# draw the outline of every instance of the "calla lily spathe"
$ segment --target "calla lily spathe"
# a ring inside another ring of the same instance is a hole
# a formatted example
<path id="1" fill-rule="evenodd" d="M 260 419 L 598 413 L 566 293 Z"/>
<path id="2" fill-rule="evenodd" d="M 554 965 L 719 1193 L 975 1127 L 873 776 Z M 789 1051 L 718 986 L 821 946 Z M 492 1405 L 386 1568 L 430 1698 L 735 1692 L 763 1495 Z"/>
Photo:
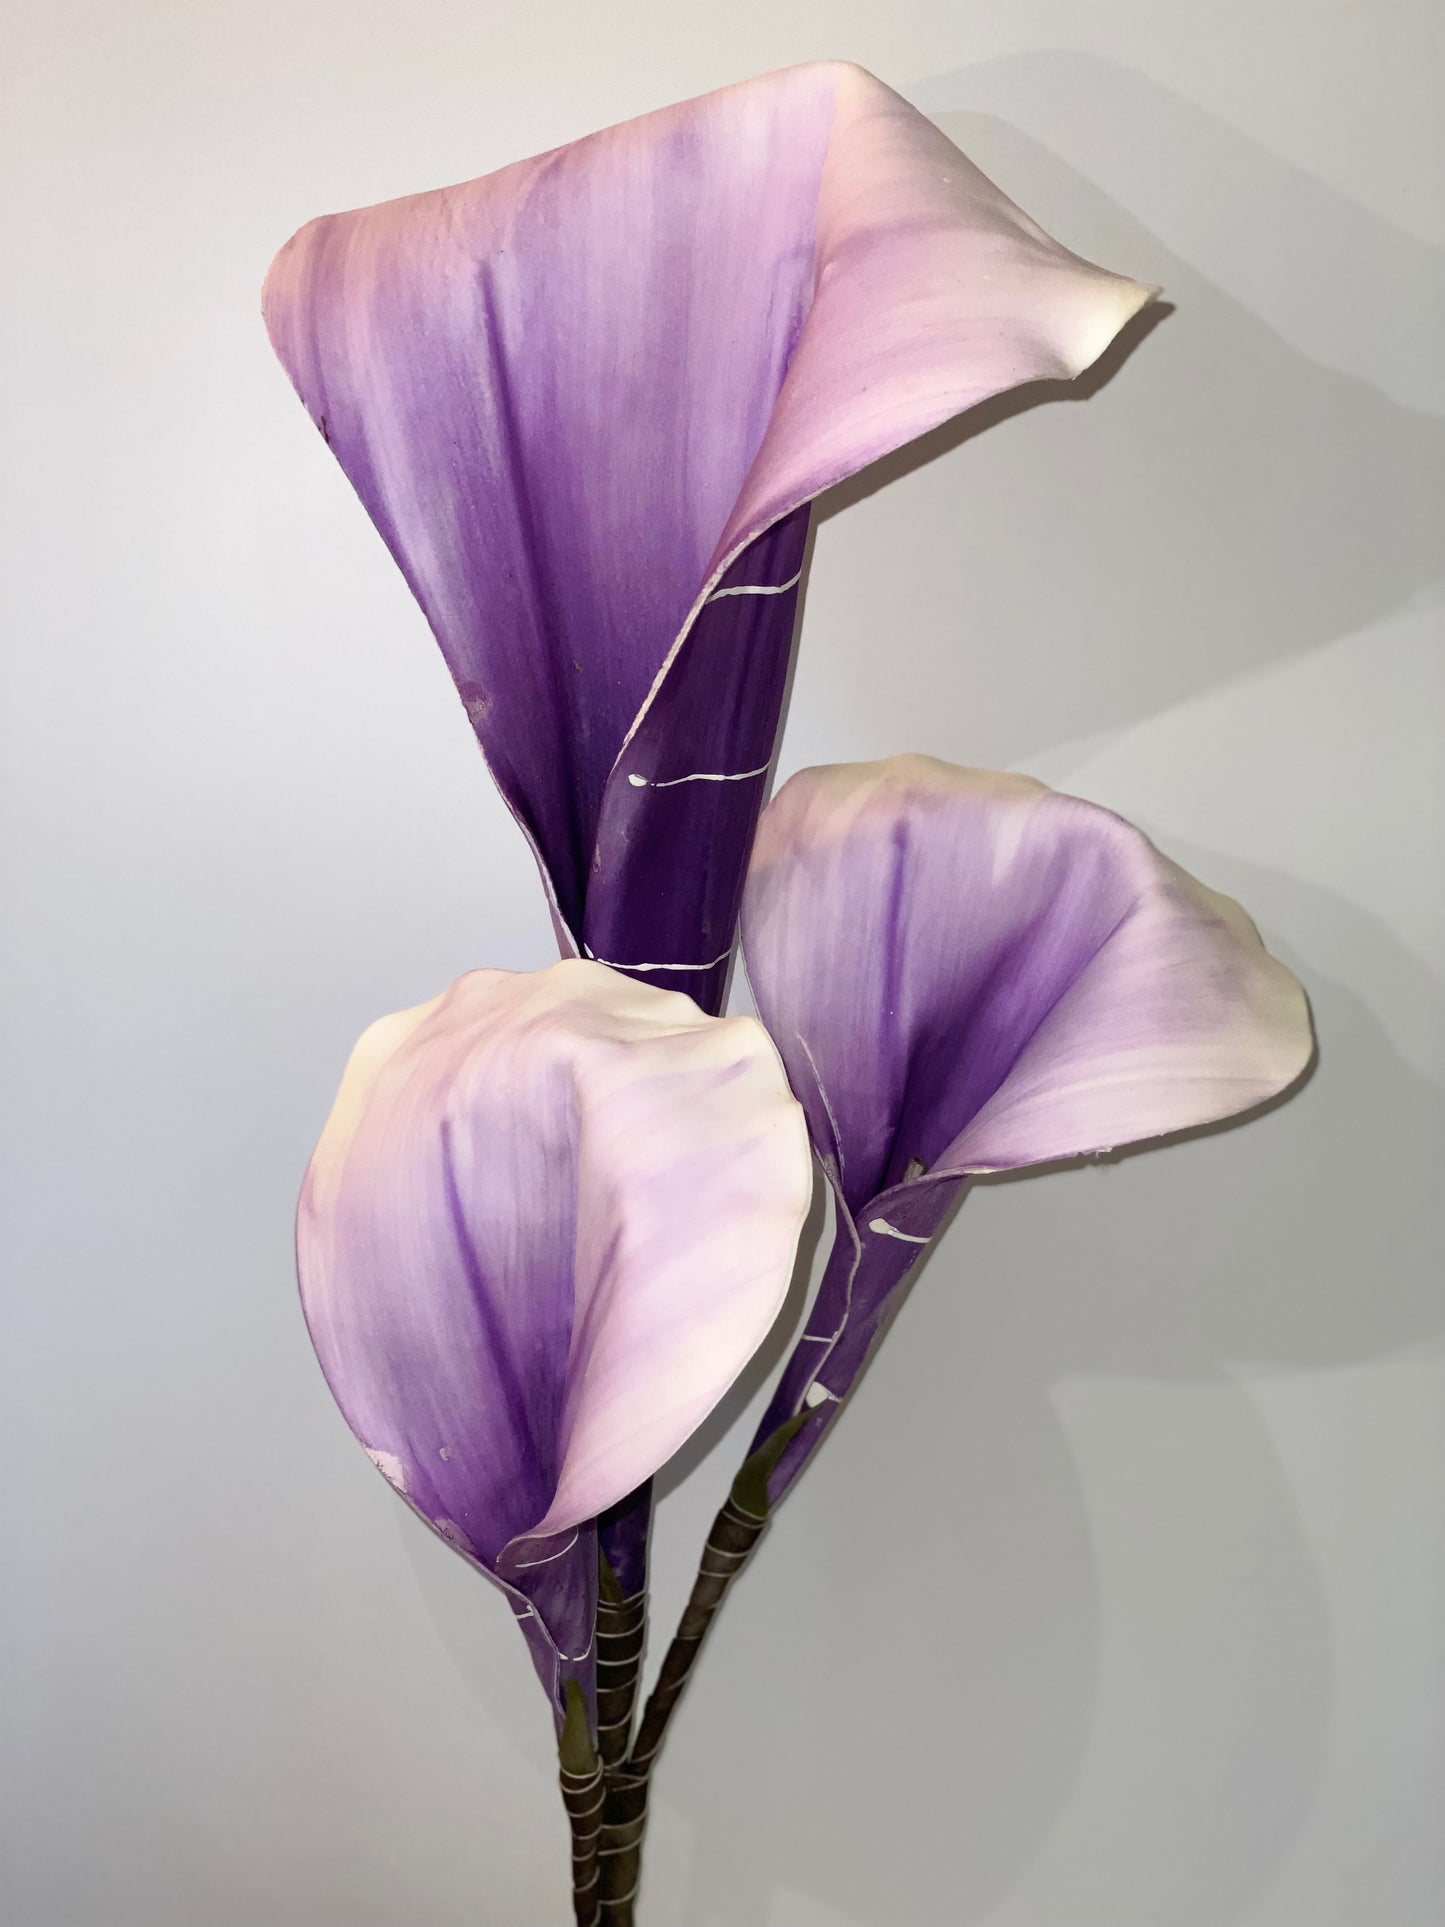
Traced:
<path id="1" fill-rule="evenodd" d="M 933 1238 L 968 1176 L 1094 1153 L 1231 1117 L 1280 1093 L 1305 1070 L 1313 1046 L 1305 996 L 1289 971 L 1266 953 L 1241 907 L 1196 882 L 1117 815 L 1019 776 L 963 769 L 917 755 L 809 770 L 792 777 L 762 816 L 743 908 L 744 957 L 759 1011 L 781 1052 L 836 1198 L 838 1237 L 807 1326 L 758 1436 L 809 1404 L 820 1414 L 787 1449 L 771 1488 L 778 1497 L 826 1430 L 826 1419 L 861 1371 L 896 1288 Z"/>
<path id="2" fill-rule="evenodd" d="M 1050 240 L 925 118 L 862 68 L 829 61 L 782 70 L 637 119 L 469 183 L 311 222 L 282 249 L 268 274 L 263 311 L 280 360 L 395 557 L 434 631 L 494 777 L 540 866 L 562 953 L 596 957 L 722 1008 L 745 868 L 776 740 L 812 497 L 953 415 L 1020 383 L 1081 373 L 1154 291 L 1088 264 Z M 609 1555 L 630 1592 L 643 1583 L 648 1500 L 643 1492 L 603 1526 Z"/>
<path id="3" fill-rule="evenodd" d="M 721 1008 L 746 859 L 776 739 L 812 497 L 979 400 L 1029 380 L 1076 376 L 1154 291 L 1088 264 L 1050 240 L 917 111 L 860 67 L 831 62 L 790 68 L 665 109 L 468 183 L 310 222 L 277 255 L 263 297 L 270 336 L 305 405 L 386 540 L 435 632 L 497 783 L 537 856 L 563 949 L 666 980 L 712 1011 Z"/>
<path id="4" fill-rule="evenodd" d="M 438 1533 L 506 1589 L 556 1704 L 573 1675 L 591 1697 L 597 1581 L 596 1515 L 651 1476 L 714 1406 L 770 1327 L 784 1298 L 812 1182 L 806 1129 L 775 1050 L 756 1020 L 709 1018 L 686 996 L 635 982 L 592 962 L 568 961 L 536 973 L 472 971 L 431 1002 L 380 1021 L 358 1043 L 305 1179 L 298 1217 L 298 1267 L 305 1315 L 323 1371 L 347 1421 L 387 1479 Z"/>

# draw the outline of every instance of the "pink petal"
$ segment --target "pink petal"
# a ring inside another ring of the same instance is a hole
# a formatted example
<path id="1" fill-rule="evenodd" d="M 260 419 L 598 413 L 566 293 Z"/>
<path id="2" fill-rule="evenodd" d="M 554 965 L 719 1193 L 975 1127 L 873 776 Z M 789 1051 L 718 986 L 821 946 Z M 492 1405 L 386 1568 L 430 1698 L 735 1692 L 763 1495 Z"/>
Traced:
<path id="1" fill-rule="evenodd" d="M 1204 888 L 1113 813 L 1018 777 L 963 769 L 917 756 L 806 771 L 792 778 L 762 817 L 744 909 L 745 955 L 757 1002 L 808 1108 L 815 1141 L 840 1173 L 845 1197 L 855 1214 L 921 1164 L 932 1178 L 1022 1165 L 1111 1148 L 1231 1116 L 1277 1094 L 1302 1072 L 1312 1051 L 1307 1005 L 1296 979 L 1266 952 L 1240 906 Z"/>
<path id="2" fill-rule="evenodd" d="M 303 1306 L 322 1368 L 349 1424 L 388 1478 L 441 1534 L 534 1607 L 561 1653 L 582 1656 L 596 1571 L 595 1540 L 577 1550 L 578 1529 L 651 1475 L 691 1433 L 731 1383 L 773 1322 L 784 1298 L 812 1181 L 806 1131 L 776 1053 L 756 1020 L 709 1018 L 686 996 L 635 983 L 597 964 L 570 960 L 538 973 L 472 972 L 430 1003 L 381 1021 L 359 1043 L 306 1177 L 297 1228 Z"/>
<path id="3" fill-rule="evenodd" d="M 564 948 L 667 979 L 712 1009 L 721 1006 L 742 878 L 782 703 L 811 497 L 973 403 L 1022 382 L 1079 373 L 1153 291 L 1084 262 L 1049 239 L 913 108 L 859 67 L 821 62 L 765 76 L 653 113 L 473 182 L 311 222 L 280 251 L 265 286 L 264 311 L 279 358 L 401 567 L 436 635 L 497 781 L 542 866 Z"/>
<path id="4" fill-rule="evenodd" d="M 802 771 L 764 812 L 744 903 L 744 953 L 758 1008 L 778 1043 L 838 1199 L 838 1237 L 806 1324 L 757 1433 L 759 1442 L 797 1411 L 811 1413 L 769 1480 L 777 1500 L 818 1447 L 877 1343 L 896 1291 L 935 1236 L 967 1175 L 1094 1152 L 1229 1117 L 1283 1091 L 1306 1068 L 1312 1048 L 1308 1010 L 1298 982 L 1266 952 L 1240 907 L 1197 883 L 1118 816 L 1029 780 L 914 757 Z"/>

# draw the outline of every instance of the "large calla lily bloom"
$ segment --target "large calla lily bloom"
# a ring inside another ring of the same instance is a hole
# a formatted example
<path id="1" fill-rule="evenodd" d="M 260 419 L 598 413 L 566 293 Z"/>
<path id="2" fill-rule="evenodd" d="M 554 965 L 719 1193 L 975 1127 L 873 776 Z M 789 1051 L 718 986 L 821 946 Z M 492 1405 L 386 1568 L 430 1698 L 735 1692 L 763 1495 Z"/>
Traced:
<path id="1" fill-rule="evenodd" d="M 790 779 L 762 817 L 743 909 L 744 957 L 759 1012 L 779 1047 L 837 1201 L 838 1234 L 817 1299 L 758 1437 L 810 1405 L 819 1415 L 791 1443 L 770 1488 L 779 1496 L 826 1430 L 827 1421 L 862 1369 L 894 1295 L 970 1176 L 1103 1151 L 1228 1118 L 1279 1094 L 1306 1068 L 1313 1044 L 1305 996 L 1289 971 L 1266 953 L 1240 906 L 1200 885 L 1115 814 L 1022 777 L 963 769 L 917 755 L 880 762 L 806 770 Z"/>
<path id="2" fill-rule="evenodd" d="M 595 963 L 569 960 L 537 973 L 470 972 L 434 1001 L 380 1021 L 359 1041 L 305 1179 L 298 1219 L 298 1264 L 305 1317 L 324 1373 L 347 1421 L 388 1480 L 438 1533 L 507 1590 L 559 1712 L 569 1676 L 593 1694 L 598 1514 L 651 1476 L 717 1402 L 774 1321 L 785 1294 L 812 1181 L 805 1124 L 775 1051 L 757 1020 L 709 1018 L 686 996 L 631 981 Z"/>
<path id="3" fill-rule="evenodd" d="M 1090 265 L 1051 241 L 916 110 L 859 67 L 823 62 L 768 75 L 626 123 L 476 181 L 310 222 L 277 255 L 263 297 L 271 338 L 304 403 L 385 539 L 434 630 L 495 778 L 541 866 L 563 949 L 664 979 L 712 1011 L 721 1008 L 743 876 L 781 712 L 810 499 L 872 461 L 979 401 L 1031 379 L 1073 377 L 1093 362 L 1153 290 Z"/>

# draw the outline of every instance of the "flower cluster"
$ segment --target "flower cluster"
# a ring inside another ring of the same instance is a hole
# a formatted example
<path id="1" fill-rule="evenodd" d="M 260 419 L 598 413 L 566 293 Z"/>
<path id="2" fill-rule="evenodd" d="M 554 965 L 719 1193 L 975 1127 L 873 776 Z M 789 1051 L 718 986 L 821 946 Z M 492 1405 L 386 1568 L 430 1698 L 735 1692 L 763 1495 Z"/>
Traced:
<path id="1" fill-rule="evenodd" d="M 819 493 L 948 418 L 1017 384 L 1079 375 L 1155 291 L 1084 262 L 1051 240 L 910 106 L 858 67 L 829 62 L 787 70 L 622 125 L 472 183 L 310 223 L 277 256 L 263 302 L 274 347 L 434 629 L 493 777 L 537 859 L 564 961 L 535 974 L 473 970 L 431 1003 L 375 1024 L 358 1045 L 305 1180 L 297 1236 L 302 1299 L 322 1369 L 351 1428 L 407 1504 L 503 1591 L 528 1640 L 561 1731 L 579 1920 L 629 1920 L 651 1759 L 704 1631 L 770 1509 L 821 1442 L 872 1352 L 900 1288 L 973 1176 L 1107 1150 L 1233 1116 L 1286 1089 L 1312 1050 L 1304 996 L 1235 905 L 1201 887 L 1116 816 L 1028 781 L 912 757 L 801 772 L 764 809 L 807 559 L 810 506 Z M 817 1160 L 835 1201 L 836 1239 L 821 1285 L 707 1554 L 695 1599 L 637 1744 L 630 1740 L 645 1604 L 649 1481 L 733 1382 L 781 1310 Z M 740 919 L 757 1017 L 721 1017 Z"/>

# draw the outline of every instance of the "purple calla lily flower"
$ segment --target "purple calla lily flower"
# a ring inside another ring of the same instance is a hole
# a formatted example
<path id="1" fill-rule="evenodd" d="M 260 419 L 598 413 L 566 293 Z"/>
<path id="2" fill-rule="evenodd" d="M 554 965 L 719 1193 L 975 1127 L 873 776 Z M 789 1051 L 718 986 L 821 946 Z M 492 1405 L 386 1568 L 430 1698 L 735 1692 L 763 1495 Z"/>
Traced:
<path id="1" fill-rule="evenodd" d="M 757 1020 L 709 1018 L 686 996 L 635 982 L 592 962 L 566 961 L 539 973 L 471 972 L 432 1002 L 381 1020 L 359 1042 L 306 1176 L 298 1217 L 298 1268 L 305 1314 L 322 1369 L 347 1421 L 383 1474 L 432 1528 L 507 1591 L 560 1717 L 567 1678 L 578 1678 L 590 1705 L 595 1691 L 596 1515 L 650 1477 L 714 1406 L 770 1327 L 784 1298 L 812 1183 L 805 1124 L 774 1049 Z"/>
<path id="2" fill-rule="evenodd" d="M 791 778 L 762 817 L 743 910 L 744 957 L 759 1011 L 779 1048 L 836 1198 L 837 1236 L 818 1295 L 757 1438 L 809 1406 L 818 1412 L 785 1451 L 768 1489 L 779 1498 L 816 1446 L 866 1362 L 898 1287 L 931 1242 L 969 1176 L 1093 1153 L 1228 1118 L 1279 1094 L 1304 1071 L 1313 1049 L 1308 1007 L 1297 980 L 1266 952 L 1240 906 L 1200 885 L 1115 814 L 1031 781 L 909 756 L 873 763 L 810 769 Z"/>
<path id="3" fill-rule="evenodd" d="M 812 497 L 943 421 L 1019 383 L 1080 374 L 1156 291 L 1088 264 L 1052 241 L 917 111 L 860 67 L 829 61 L 783 70 L 637 119 L 469 183 L 311 222 L 282 249 L 268 274 L 263 307 L 275 351 L 409 582 L 438 640 L 496 782 L 537 858 L 561 949 L 669 983 L 716 1013 L 724 1001 L 743 878 L 781 716 Z M 608 1554 L 629 1594 L 643 1586 L 649 1495 L 640 1492 L 603 1523 Z"/>
<path id="4" fill-rule="evenodd" d="M 776 739 L 812 497 L 976 402 L 1026 381 L 1081 373 L 1155 291 L 1090 265 L 1052 242 L 915 110 L 861 68 L 831 61 L 778 72 L 651 114 L 469 183 L 311 222 L 282 249 L 268 275 L 263 309 L 278 356 L 405 574 L 438 639 L 494 776 L 540 865 L 563 950 L 668 980 L 710 1010 L 721 1009 L 744 869 Z"/>

